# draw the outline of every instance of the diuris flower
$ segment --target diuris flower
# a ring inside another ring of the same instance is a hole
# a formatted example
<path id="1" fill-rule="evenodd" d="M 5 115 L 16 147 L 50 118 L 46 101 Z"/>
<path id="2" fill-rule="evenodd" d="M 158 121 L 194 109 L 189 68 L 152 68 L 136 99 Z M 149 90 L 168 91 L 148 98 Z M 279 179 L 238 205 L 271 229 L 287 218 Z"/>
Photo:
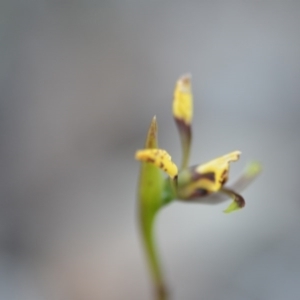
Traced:
<path id="1" fill-rule="evenodd" d="M 234 200 L 224 212 L 230 212 L 241 208 L 245 206 L 245 202 L 242 196 L 230 188 L 224 186 L 228 179 L 230 163 L 238 160 L 241 153 L 240 151 L 235 151 L 214 159 L 204 164 L 188 167 L 192 134 L 192 130 L 191 126 L 193 114 L 193 98 L 191 86 L 191 75 L 183 75 L 177 82 L 175 88 L 173 104 L 173 115 L 179 132 L 183 154 L 181 168 L 177 167 L 166 150 L 160 149 L 155 147 L 151 147 L 136 151 L 135 159 L 151 164 L 167 173 L 171 177 L 166 185 L 166 189 L 170 191 L 169 195 L 170 199 L 167 202 L 174 199 L 189 201 L 202 198 L 212 194 L 222 193 Z M 243 176 L 244 183 L 248 183 L 260 172 L 260 166 L 257 164 L 251 165 L 253 173 L 246 172 Z"/>
<path id="2" fill-rule="evenodd" d="M 241 153 L 240 151 L 234 151 L 203 164 L 188 167 L 192 134 L 191 124 L 193 115 L 193 100 L 190 75 L 184 75 L 177 81 L 174 94 L 173 109 L 173 115 L 179 132 L 183 154 L 180 168 L 173 162 L 171 157 L 167 151 L 159 148 L 157 140 L 157 126 L 156 117 L 154 117 L 149 128 L 144 149 L 136 151 L 135 158 L 141 162 L 141 167 L 139 181 L 138 197 L 140 228 L 153 281 L 153 285 L 157 300 L 168 300 L 168 289 L 165 281 L 157 252 L 153 231 L 154 220 L 160 208 L 169 203 L 175 199 L 186 201 L 198 201 L 214 204 L 220 202 L 229 197 L 234 200 L 224 212 L 230 212 L 236 210 L 245 206 L 245 202 L 242 196 L 237 193 L 247 186 L 260 172 L 260 165 L 257 163 L 252 163 L 235 183 L 229 187 L 224 187 L 228 179 L 230 163 L 238 160 Z M 170 176 L 164 179 L 162 170 Z"/>

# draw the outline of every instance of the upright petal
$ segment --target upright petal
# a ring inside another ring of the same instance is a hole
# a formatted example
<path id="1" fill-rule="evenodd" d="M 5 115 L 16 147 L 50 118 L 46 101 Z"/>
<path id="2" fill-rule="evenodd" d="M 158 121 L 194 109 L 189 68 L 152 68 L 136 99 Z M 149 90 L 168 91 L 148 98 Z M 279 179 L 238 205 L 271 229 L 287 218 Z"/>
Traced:
<path id="1" fill-rule="evenodd" d="M 173 115 L 177 126 L 179 131 L 182 147 L 183 155 L 182 159 L 181 168 L 182 169 L 186 168 L 188 164 L 190 153 L 190 149 L 192 134 L 191 125 L 193 113 L 193 97 L 191 89 L 191 75 L 184 75 L 177 81 L 174 93 L 173 108 Z"/>

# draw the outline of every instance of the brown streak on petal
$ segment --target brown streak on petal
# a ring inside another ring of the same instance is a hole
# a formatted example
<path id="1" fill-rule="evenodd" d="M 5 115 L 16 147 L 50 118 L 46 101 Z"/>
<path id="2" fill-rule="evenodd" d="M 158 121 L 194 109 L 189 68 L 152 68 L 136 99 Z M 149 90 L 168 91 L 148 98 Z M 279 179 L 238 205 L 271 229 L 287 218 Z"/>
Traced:
<path id="1" fill-rule="evenodd" d="M 227 182 L 228 178 L 228 171 L 226 170 L 224 170 L 221 176 L 220 184 L 221 183 L 223 185 Z"/>
<path id="2" fill-rule="evenodd" d="M 204 178 L 209 180 L 213 182 L 215 181 L 215 173 L 213 172 L 208 172 L 210 173 L 206 173 L 202 174 L 202 178 L 204 179 Z"/>
<path id="3" fill-rule="evenodd" d="M 226 188 L 222 188 L 222 191 L 226 193 L 227 195 L 232 196 L 232 195 L 234 196 L 234 200 L 238 205 L 241 208 L 243 208 L 245 205 L 246 204 L 244 198 L 242 196 L 231 190 Z"/>
<path id="4" fill-rule="evenodd" d="M 186 124 L 182 119 L 175 118 L 176 123 L 180 132 L 183 132 L 185 136 L 189 139 L 191 139 L 191 126 L 190 124 Z"/>
<path id="5" fill-rule="evenodd" d="M 207 190 L 200 188 L 196 190 L 193 194 L 189 196 L 189 200 L 195 199 L 199 199 L 197 198 L 203 197 L 209 194 L 209 192 Z"/>
<path id="6" fill-rule="evenodd" d="M 206 179 L 210 181 L 215 182 L 215 174 L 214 172 L 202 173 L 197 172 L 196 169 L 198 168 L 198 164 L 197 166 L 195 166 L 191 168 L 192 176 L 192 180 L 195 181 L 199 180 L 200 179 Z"/>
<path id="7" fill-rule="evenodd" d="M 236 196 L 235 200 L 239 207 L 241 207 L 241 208 L 245 206 L 245 202 L 244 198 L 240 195 L 235 193 L 235 198 Z"/>
<path id="8" fill-rule="evenodd" d="M 175 183 L 176 189 L 178 186 L 178 175 L 175 175 L 174 179 L 173 179 Z"/>
<path id="9" fill-rule="evenodd" d="M 197 189 L 196 194 L 197 192 L 198 197 L 206 196 L 206 195 L 210 193 L 206 190 L 202 188 L 198 188 L 200 189 Z"/>
<path id="10" fill-rule="evenodd" d="M 220 181 L 220 182 L 222 186 L 227 182 L 227 178 L 225 178 Z"/>

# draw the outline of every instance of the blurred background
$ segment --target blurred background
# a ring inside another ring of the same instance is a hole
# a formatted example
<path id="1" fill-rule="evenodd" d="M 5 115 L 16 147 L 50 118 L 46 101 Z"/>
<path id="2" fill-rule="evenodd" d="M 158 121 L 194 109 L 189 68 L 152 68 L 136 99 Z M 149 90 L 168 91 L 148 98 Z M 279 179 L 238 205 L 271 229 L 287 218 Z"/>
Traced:
<path id="1" fill-rule="evenodd" d="M 157 237 L 164 267 L 174 300 L 191 299 L 222 300 L 231 299 L 300 299 L 300 197 L 298 188 L 300 173 L 299 155 L 300 151 L 300 1 L 107 1 L 3 0 L 0 12 L 0 81 L 1 87 L 0 116 L 1 154 L 0 245 L 0 300 L 79 300 L 152 299 L 150 281 L 139 238 L 136 219 L 136 187 L 139 165 L 134 159 L 134 151 L 143 146 L 148 126 L 154 114 L 158 118 L 160 146 L 169 150 L 175 161 L 180 162 L 180 144 L 171 113 L 172 94 L 177 77 L 187 72 L 192 72 L 195 101 L 194 137 L 191 164 L 201 163 L 236 149 L 243 151 L 242 160 L 232 165 L 232 177 L 238 175 L 248 161 L 255 159 L 262 162 L 265 171 L 243 194 L 248 205 L 241 211 L 228 215 L 222 213 L 228 202 L 217 206 L 175 203 L 161 212 L 157 221 Z"/>

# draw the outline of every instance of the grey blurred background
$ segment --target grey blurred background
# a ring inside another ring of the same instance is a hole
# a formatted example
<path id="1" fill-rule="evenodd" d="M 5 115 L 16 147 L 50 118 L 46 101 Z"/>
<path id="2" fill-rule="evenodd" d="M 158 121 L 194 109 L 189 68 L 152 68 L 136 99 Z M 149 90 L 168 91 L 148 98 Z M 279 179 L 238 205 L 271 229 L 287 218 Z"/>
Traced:
<path id="1" fill-rule="evenodd" d="M 294 1 L 82 1 L 22 1 L 1 1 L 0 18 L 1 150 L 0 249 L 0 300 L 78 300 L 151 299 L 151 289 L 136 224 L 136 189 L 138 163 L 133 160 L 135 149 L 142 147 L 151 118 L 156 114 L 158 119 L 160 145 L 171 153 L 175 161 L 180 161 L 179 139 L 171 116 L 172 95 L 175 82 L 182 73 L 192 72 L 195 98 L 195 112 L 192 163 L 200 163 L 239 148 L 243 153 L 241 160 L 232 166 L 232 176 L 237 175 L 248 161 L 256 159 L 263 163 L 264 171 L 258 180 L 243 193 L 247 203 L 245 210 L 227 216 L 221 212 L 229 203 L 216 206 L 176 203 L 161 212 L 157 221 L 158 241 L 167 279 L 171 287 L 173 299 L 224 299 L 300 299 L 300 223 L 299 168 L 300 138 L 300 1 Z"/>

